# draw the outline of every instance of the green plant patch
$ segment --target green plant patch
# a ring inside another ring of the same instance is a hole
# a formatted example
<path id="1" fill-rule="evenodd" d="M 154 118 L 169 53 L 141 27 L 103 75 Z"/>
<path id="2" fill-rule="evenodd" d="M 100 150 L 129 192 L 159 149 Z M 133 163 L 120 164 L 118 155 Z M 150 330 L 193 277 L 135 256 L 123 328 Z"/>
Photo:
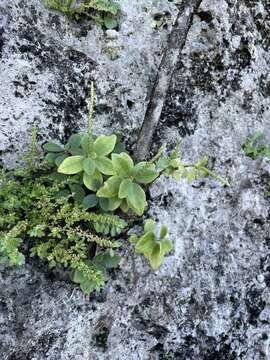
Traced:
<path id="1" fill-rule="evenodd" d="M 263 133 L 257 132 L 254 136 L 250 137 L 242 147 L 246 155 L 250 157 L 254 160 L 261 156 L 270 159 L 270 149 L 267 145 L 263 144 L 263 141 L 265 137 Z"/>
<path id="2" fill-rule="evenodd" d="M 63 13 L 69 17 L 74 19 L 79 20 L 86 17 L 87 18 L 93 19 L 102 26 L 107 29 L 114 29 L 118 27 L 118 17 L 120 10 L 119 4 L 109 0 L 86 0 L 82 1 L 70 0 L 45 0 L 45 6 L 53 10 L 59 11 Z"/>
<path id="3" fill-rule="evenodd" d="M 154 220 L 150 219 L 145 221 L 144 227 L 144 231 L 143 235 L 139 238 L 136 234 L 132 234 L 129 241 L 135 245 L 135 251 L 144 255 L 144 256 L 149 262 L 153 270 L 158 269 L 162 263 L 165 255 L 173 250 L 173 245 L 172 241 L 167 239 L 167 235 L 168 231 L 167 227 L 164 225 L 161 226 L 159 232 L 159 236 L 156 235 L 157 230 L 156 229 L 156 224 Z"/>
<path id="4" fill-rule="evenodd" d="M 197 164 L 184 164 L 179 157 L 179 149 L 175 149 L 172 153 L 165 155 L 165 149 L 161 149 L 151 160 L 135 163 L 131 156 L 126 150 L 119 136 L 114 134 L 95 137 L 92 132 L 92 119 L 94 108 L 94 89 L 92 83 L 89 108 L 88 127 L 85 133 L 73 134 L 64 146 L 50 142 L 43 144 L 44 153 L 40 153 L 37 144 L 37 131 L 33 132 L 31 145 L 28 156 L 24 158 L 25 167 L 11 171 L 3 169 L 0 175 L 0 264 L 9 266 L 23 265 L 30 257 L 34 256 L 46 261 L 51 268 L 60 267 L 69 270 L 71 280 L 80 286 L 83 292 L 88 294 L 103 287 L 107 280 L 110 269 L 118 266 L 121 259 L 118 252 L 125 239 L 127 231 L 131 228 L 135 218 L 143 220 L 143 216 L 147 208 L 147 187 L 161 176 L 171 177 L 177 181 L 184 178 L 191 182 L 198 178 L 210 176 L 228 186 L 227 181 L 218 176 L 207 168 L 207 158 L 203 157 Z M 157 270 L 164 258 L 173 248 L 172 241 L 167 239 L 167 227 L 161 226 L 158 237 L 154 220 L 146 220 L 144 228 L 144 234 L 140 237 L 133 235 L 130 240 L 135 244 L 135 251 L 145 257 L 153 269 Z"/>

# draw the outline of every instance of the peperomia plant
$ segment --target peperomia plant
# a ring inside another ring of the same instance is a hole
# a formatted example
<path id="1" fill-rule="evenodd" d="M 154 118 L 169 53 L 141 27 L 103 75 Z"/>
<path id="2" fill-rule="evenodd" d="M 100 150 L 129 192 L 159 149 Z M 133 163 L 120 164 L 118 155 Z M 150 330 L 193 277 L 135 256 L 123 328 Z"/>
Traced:
<path id="1" fill-rule="evenodd" d="M 135 251 L 144 255 L 146 259 L 148 259 L 153 270 L 156 270 L 162 263 L 165 255 L 170 252 L 173 248 L 172 241 L 166 239 L 167 234 L 168 230 L 165 225 L 161 225 L 159 233 L 159 237 L 157 239 L 156 232 L 156 225 L 155 220 L 149 219 L 145 221 L 144 228 L 144 233 L 139 239 L 136 234 L 132 234 L 130 238 L 131 243 L 135 244 Z"/>
<path id="2" fill-rule="evenodd" d="M 92 83 L 91 88 L 90 107 L 87 132 L 78 134 L 73 134 L 64 146 L 49 142 L 43 145 L 46 154 L 43 160 L 37 150 L 36 131 L 33 135 L 29 155 L 26 159 L 26 168 L 13 171 L 4 171 L 0 177 L 0 262 L 12 265 L 24 263 L 24 255 L 36 256 L 47 261 L 50 267 L 61 267 L 70 271 L 72 280 L 87 294 L 94 290 L 98 290 L 106 283 L 108 270 L 119 265 L 120 257 L 116 252 L 121 245 L 120 239 L 124 237 L 134 222 L 134 215 L 142 217 L 147 207 L 147 187 L 162 175 L 169 176 L 175 179 L 186 178 L 190 181 L 208 175 L 228 185 L 226 181 L 215 174 L 206 167 L 207 157 L 194 165 L 185 165 L 179 158 L 178 148 L 166 157 L 163 148 L 150 160 L 135 164 L 132 158 L 126 151 L 118 136 L 114 134 L 95 137 L 92 132 L 92 117 L 94 109 L 94 89 Z M 166 254 L 172 250 L 172 242 L 166 238 L 167 230 L 166 226 L 161 226 L 159 236 L 156 236 L 155 224 L 154 220 L 146 220 L 143 234 L 139 239 L 135 234 L 130 238 L 135 245 L 135 251 L 144 255 L 154 270 L 160 266 Z"/>
<path id="3" fill-rule="evenodd" d="M 140 216 L 144 213 L 146 205 L 146 196 L 143 188 L 138 184 L 148 184 L 152 182 L 157 178 L 159 174 L 156 170 L 154 164 L 149 165 L 145 162 L 141 162 L 134 166 L 132 158 L 127 153 L 122 153 L 118 154 L 112 154 L 112 162 L 114 175 L 108 179 L 98 191 L 96 196 L 103 198 L 108 198 L 110 202 L 110 209 L 114 210 L 120 207 L 123 212 L 127 212 L 130 207 L 136 214 Z"/>

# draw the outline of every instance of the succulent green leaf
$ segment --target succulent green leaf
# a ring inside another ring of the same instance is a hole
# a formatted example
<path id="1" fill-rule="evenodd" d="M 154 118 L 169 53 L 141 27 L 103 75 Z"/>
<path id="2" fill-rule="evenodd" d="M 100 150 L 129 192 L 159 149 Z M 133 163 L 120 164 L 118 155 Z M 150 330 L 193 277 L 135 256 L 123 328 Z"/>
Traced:
<path id="1" fill-rule="evenodd" d="M 158 177 L 159 173 L 153 169 L 149 168 L 144 165 L 143 165 L 139 167 L 140 163 L 136 165 L 134 169 L 136 171 L 135 176 L 135 180 L 140 183 L 144 184 L 148 184 L 152 182 Z"/>
<path id="2" fill-rule="evenodd" d="M 44 160 L 51 164 L 54 164 L 55 162 L 55 161 L 59 155 L 58 153 L 49 153 L 45 156 Z"/>
<path id="3" fill-rule="evenodd" d="M 122 178 L 118 176 L 111 176 L 98 191 L 97 194 L 98 197 L 111 198 L 117 197 L 120 185 L 122 181 Z"/>
<path id="4" fill-rule="evenodd" d="M 161 253 L 164 255 L 168 253 L 173 250 L 173 245 L 171 241 L 169 240 L 162 239 L 160 242 L 161 249 Z"/>
<path id="5" fill-rule="evenodd" d="M 121 258 L 121 257 L 116 254 L 115 253 L 112 257 L 110 254 L 111 253 L 98 253 L 93 260 L 94 263 L 98 265 L 102 265 L 105 268 L 114 268 L 118 266 L 120 262 Z"/>
<path id="6" fill-rule="evenodd" d="M 60 155 L 55 159 L 55 163 L 57 167 L 58 166 L 59 167 L 62 162 L 69 156 L 66 155 Z"/>
<path id="7" fill-rule="evenodd" d="M 122 212 L 123 211 L 125 213 L 127 213 L 129 209 L 129 207 L 126 200 L 124 200 L 126 199 L 122 200 L 120 207 Z"/>
<path id="8" fill-rule="evenodd" d="M 79 156 L 84 156 L 85 154 L 85 153 L 82 148 L 77 147 L 73 147 L 68 150 L 71 155 L 74 156 L 81 155 Z"/>
<path id="9" fill-rule="evenodd" d="M 132 171 L 134 166 L 132 158 L 127 154 L 123 152 L 119 154 L 112 154 L 112 160 L 114 169 L 117 174 L 123 177 L 126 177 L 130 175 Z"/>
<path id="10" fill-rule="evenodd" d="M 82 203 L 85 209 L 87 210 L 87 209 L 95 207 L 98 203 L 98 199 L 95 194 L 92 194 L 85 196 Z"/>
<path id="11" fill-rule="evenodd" d="M 154 232 L 156 223 L 155 222 L 155 221 L 151 219 L 147 219 L 145 222 L 144 227 L 144 231 L 145 233 L 150 232 Z"/>
<path id="12" fill-rule="evenodd" d="M 78 284 L 84 281 L 85 281 L 85 277 L 82 272 L 77 269 L 72 272 L 70 277 L 73 282 Z"/>
<path id="13" fill-rule="evenodd" d="M 164 257 L 163 256 L 161 253 L 160 243 L 156 243 L 150 256 L 149 257 L 150 264 L 153 269 L 153 270 L 157 270 L 160 266 L 162 263 Z"/>
<path id="14" fill-rule="evenodd" d="M 82 171 L 83 169 L 83 163 L 84 157 L 82 156 L 72 156 L 67 158 L 59 165 L 58 172 L 71 175 L 72 174 L 76 174 Z"/>
<path id="15" fill-rule="evenodd" d="M 154 248 L 156 243 L 155 241 L 155 237 L 154 233 L 150 232 L 149 232 L 145 234 L 137 241 L 135 248 L 136 252 L 142 253 L 145 254 L 151 254 Z"/>
<path id="16" fill-rule="evenodd" d="M 103 178 L 100 172 L 96 171 L 95 172 L 93 175 L 89 175 L 86 173 L 83 174 L 83 182 L 86 187 L 90 190 L 94 191 L 95 193 L 100 188 L 103 182 Z"/>
<path id="17" fill-rule="evenodd" d="M 122 200 L 117 197 L 112 198 L 108 199 L 109 201 L 108 205 L 108 209 L 109 211 L 113 211 L 117 209 L 121 204 Z"/>
<path id="18" fill-rule="evenodd" d="M 132 185 L 132 181 L 129 179 L 123 179 L 121 183 L 119 189 L 118 197 L 121 199 L 128 197 L 129 192 L 133 190 L 131 189 Z"/>
<path id="19" fill-rule="evenodd" d="M 81 137 L 81 141 L 80 143 L 82 148 L 85 155 L 88 155 L 89 154 L 91 150 L 89 146 L 90 144 L 89 138 L 87 134 L 83 134 Z"/>
<path id="20" fill-rule="evenodd" d="M 103 198 L 102 197 L 98 198 L 99 200 L 99 204 L 101 208 L 104 212 L 106 212 L 110 211 L 109 208 L 110 202 L 109 200 L 111 199 L 107 198 Z"/>
<path id="21" fill-rule="evenodd" d="M 160 239 L 164 239 L 166 237 L 168 230 L 166 226 L 164 225 L 162 225 L 160 229 Z"/>
<path id="22" fill-rule="evenodd" d="M 67 147 L 68 149 L 71 148 L 79 147 L 81 143 L 81 138 L 83 137 L 79 134 L 74 134 L 70 136 L 67 143 Z"/>
<path id="23" fill-rule="evenodd" d="M 140 216 L 142 215 L 145 209 L 146 205 L 146 196 L 144 190 L 138 184 L 134 183 L 132 183 L 132 186 L 130 186 L 127 199 L 128 199 L 128 202 L 137 214 Z"/>
<path id="24" fill-rule="evenodd" d="M 107 16 L 104 19 L 104 24 L 107 29 L 113 29 L 117 28 L 118 24 L 118 21 L 115 19 L 111 17 Z"/>
<path id="25" fill-rule="evenodd" d="M 157 163 L 158 168 L 160 168 L 162 170 L 166 169 L 169 165 L 169 160 L 165 158 L 160 158 Z"/>
<path id="26" fill-rule="evenodd" d="M 117 138 L 116 135 L 112 135 L 108 136 L 104 135 L 101 135 L 95 140 L 94 145 L 94 149 L 95 153 L 99 156 L 104 156 L 110 154 L 113 150 L 115 146 Z"/>
<path id="27" fill-rule="evenodd" d="M 95 162 L 96 166 L 101 173 L 105 175 L 114 175 L 114 171 L 112 161 L 106 157 L 102 156 L 101 156 L 94 160 L 96 161 Z"/>
<path id="28" fill-rule="evenodd" d="M 85 281 L 80 283 L 80 287 L 83 292 L 88 295 L 95 290 L 96 286 L 95 282 L 91 280 L 87 279 Z"/>
<path id="29" fill-rule="evenodd" d="M 83 165 L 83 169 L 89 176 L 90 174 L 90 176 L 94 174 L 96 166 L 95 167 L 95 162 L 91 159 L 90 158 L 86 158 L 85 160 L 84 158 Z"/>
<path id="30" fill-rule="evenodd" d="M 56 152 L 54 153 L 62 152 L 64 149 L 60 146 L 56 144 L 52 143 L 46 143 L 43 145 L 43 149 L 48 152 Z"/>

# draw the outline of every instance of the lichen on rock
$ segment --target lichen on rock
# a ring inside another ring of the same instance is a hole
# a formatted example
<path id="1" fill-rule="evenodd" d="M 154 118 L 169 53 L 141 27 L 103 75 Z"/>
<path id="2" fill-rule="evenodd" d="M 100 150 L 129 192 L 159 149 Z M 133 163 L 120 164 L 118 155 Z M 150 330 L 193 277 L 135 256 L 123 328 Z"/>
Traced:
<path id="1" fill-rule="evenodd" d="M 102 292 L 86 297 L 65 278 L 65 274 L 50 271 L 42 264 L 31 260 L 26 266 L 15 269 L 0 269 L 0 342 L 1 356 L 6 360 L 69 360 L 107 359 L 114 360 L 183 359 L 188 360 L 233 359 L 269 359 L 270 279 L 269 200 L 265 195 L 269 170 L 262 159 L 252 160 L 245 156 L 242 146 L 248 136 L 256 131 L 263 131 L 269 144 L 270 90 L 270 31 L 269 6 L 265 0 L 204 0 L 196 14 L 173 78 L 153 144 L 153 150 L 166 143 L 169 148 L 181 141 L 181 154 L 185 161 L 195 161 L 202 155 L 207 155 L 214 170 L 230 180 L 231 188 L 225 188 L 211 179 L 191 185 L 160 179 L 150 189 L 149 215 L 168 225 L 175 250 L 156 273 L 151 272 L 147 264 L 128 247 L 122 250 L 121 271 L 113 271 L 110 281 Z M 10 166 L 15 166 L 20 154 L 26 151 L 32 126 L 40 128 L 40 142 L 49 138 L 62 142 L 70 133 L 86 127 L 87 98 L 89 81 L 94 79 L 97 91 L 94 133 L 122 131 L 130 148 L 135 144 L 145 111 L 149 92 L 177 10 L 183 1 L 119 0 L 122 12 L 117 36 L 105 32 L 93 22 L 81 25 L 70 21 L 62 15 L 44 8 L 41 0 L 2 0 L 0 7 L 0 68 L 1 74 L 0 111 L 0 141 L 1 161 Z M 153 14 L 168 14 L 165 26 L 152 27 Z M 116 57 L 109 57 L 105 47 L 112 42 L 119 51 Z"/>

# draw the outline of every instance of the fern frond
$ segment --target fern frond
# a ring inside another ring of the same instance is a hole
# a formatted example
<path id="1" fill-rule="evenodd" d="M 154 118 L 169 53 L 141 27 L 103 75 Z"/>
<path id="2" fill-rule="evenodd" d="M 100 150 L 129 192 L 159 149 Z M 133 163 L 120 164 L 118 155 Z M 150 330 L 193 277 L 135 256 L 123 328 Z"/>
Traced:
<path id="1" fill-rule="evenodd" d="M 112 237 L 120 234 L 127 225 L 127 223 L 116 215 L 104 214 L 99 214 L 92 212 L 83 212 L 78 208 L 73 208 L 70 213 L 70 217 L 67 220 L 68 225 L 72 225 L 77 222 L 84 221 L 88 222 L 93 225 L 96 232 L 101 233 L 106 235 L 110 233 Z"/>

